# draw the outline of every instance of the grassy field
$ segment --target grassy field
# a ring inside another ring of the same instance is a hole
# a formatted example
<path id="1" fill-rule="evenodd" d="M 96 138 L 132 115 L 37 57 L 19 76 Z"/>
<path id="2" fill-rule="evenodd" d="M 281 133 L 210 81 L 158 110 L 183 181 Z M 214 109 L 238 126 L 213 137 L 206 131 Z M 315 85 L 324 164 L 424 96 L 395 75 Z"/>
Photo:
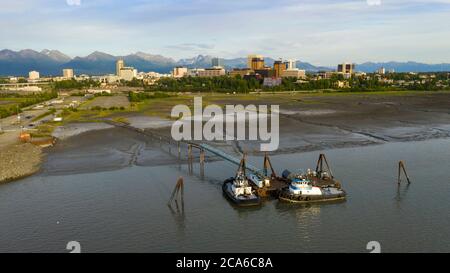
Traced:
<path id="1" fill-rule="evenodd" d="M 170 118 L 171 111 L 173 107 L 180 104 L 187 105 L 192 109 L 195 96 L 203 96 L 203 106 L 214 104 L 221 106 L 228 104 L 236 105 L 237 104 L 276 104 L 289 106 L 296 105 L 320 105 L 326 103 L 334 97 L 340 98 L 344 97 L 355 98 L 363 98 L 369 96 L 417 96 L 430 94 L 430 92 L 418 91 L 390 91 L 368 92 L 289 92 L 267 93 L 235 94 L 211 93 L 203 93 L 181 94 L 166 98 L 156 98 L 148 99 L 138 102 L 128 103 L 124 101 L 125 96 L 110 97 L 100 98 L 99 102 L 89 101 L 84 104 L 75 112 L 71 111 L 64 114 L 64 122 L 101 122 L 104 118 L 119 119 L 124 119 L 128 116 L 137 114 L 164 118 Z M 449 91 L 433 91 L 433 93 L 444 92 L 449 93 Z M 98 106 L 97 109 L 92 109 L 94 105 Z M 121 105 L 122 109 L 116 108 Z M 116 109 L 107 108 L 112 106 Z"/>
<path id="2" fill-rule="evenodd" d="M 0 97 L 0 118 L 3 118 L 17 113 L 18 108 L 22 102 L 25 102 L 26 100 L 25 98 L 5 97 Z"/>

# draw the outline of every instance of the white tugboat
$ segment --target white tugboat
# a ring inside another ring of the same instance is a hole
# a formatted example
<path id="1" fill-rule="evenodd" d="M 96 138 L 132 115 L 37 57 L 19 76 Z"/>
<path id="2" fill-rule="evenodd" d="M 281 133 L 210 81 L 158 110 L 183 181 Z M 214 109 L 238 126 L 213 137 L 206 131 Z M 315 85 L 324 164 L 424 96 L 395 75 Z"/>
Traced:
<path id="1" fill-rule="evenodd" d="M 332 201 L 345 200 L 346 194 L 344 190 L 334 187 L 321 187 L 313 186 L 313 183 L 308 179 L 306 175 L 299 174 L 294 176 L 291 180 L 289 186 L 281 191 L 279 198 L 282 201 L 294 203 L 300 203 L 323 202 Z"/>
<path id="2" fill-rule="evenodd" d="M 238 206 L 255 206 L 261 204 L 261 199 L 256 193 L 250 185 L 245 173 L 245 159 L 243 159 L 240 166 L 236 176 L 231 178 L 224 181 L 222 188 L 225 195 Z"/>

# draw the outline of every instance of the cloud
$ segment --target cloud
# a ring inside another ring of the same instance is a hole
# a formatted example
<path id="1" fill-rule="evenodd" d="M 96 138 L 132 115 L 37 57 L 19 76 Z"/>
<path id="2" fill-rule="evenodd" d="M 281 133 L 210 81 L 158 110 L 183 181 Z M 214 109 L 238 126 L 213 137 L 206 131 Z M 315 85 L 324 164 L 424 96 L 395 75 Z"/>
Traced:
<path id="1" fill-rule="evenodd" d="M 205 54 L 229 58 L 240 57 L 250 53 L 260 53 L 266 56 L 299 59 L 322 65 L 329 65 L 347 60 L 362 62 L 369 60 L 417 60 L 427 62 L 450 62 L 450 40 L 442 38 L 450 36 L 450 0 L 280 0 L 276 1 L 258 0 L 121 0 L 93 0 L 89 1 L 75 0 L 30 0 L 12 1 L 0 0 L 0 36 L 9 38 L 1 41 L 1 48 L 21 49 L 26 48 L 54 48 L 70 55 L 86 55 L 97 49 L 117 55 L 125 55 L 133 51 L 144 51 L 180 59 L 197 54 Z M 274 25 L 268 18 L 278 18 Z M 36 29 L 45 29 L 45 32 L 36 32 Z"/>
<path id="2" fill-rule="evenodd" d="M 67 5 L 72 6 L 80 6 L 81 4 L 81 0 L 66 0 Z"/>
<path id="3" fill-rule="evenodd" d="M 367 0 L 367 4 L 370 6 L 380 6 L 382 4 L 381 0 Z"/>
<path id="4" fill-rule="evenodd" d="M 210 44 L 196 43 L 182 43 L 184 44 L 170 45 L 166 47 L 176 49 L 183 50 L 201 50 L 214 49 L 214 45 Z"/>

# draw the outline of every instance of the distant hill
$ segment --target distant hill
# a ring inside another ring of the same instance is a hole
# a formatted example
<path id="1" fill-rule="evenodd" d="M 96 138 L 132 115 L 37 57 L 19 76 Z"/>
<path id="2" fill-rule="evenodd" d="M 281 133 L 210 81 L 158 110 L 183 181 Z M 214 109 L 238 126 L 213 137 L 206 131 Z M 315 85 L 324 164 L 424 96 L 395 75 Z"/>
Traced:
<path id="1" fill-rule="evenodd" d="M 176 60 L 159 55 L 148 54 L 143 52 L 139 52 L 124 56 L 115 56 L 105 53 L 97 51 L 90 54 L 84 57 L 78 57 L 72 58 L 57 50 L 49 50 L 45 49 L 40 52 L 29 49 L 18 51 L 14 51 L 6 49 L 0 51 L 0 76 L 27 76 L 29 71 L 35 70 L 40 72 L 43 75 L 61 75 L 64 68 L 73 68 L 76 74 L 100 75 L 105 74 L 115 73 L 115 63 L 118 59 L 123 58 L 127 66 L 131 66 L 136 68 L 140 71 L 153 71 L 163 73 L 168 73 L 176 66 L 186 66 L 190 68 L 205 68 L 211 66 L 212 56 L 205 55 L 201 55 L 191 58 Z M 357 70 L 365 72 L 373 72 L 383 66 L 388 70 L 393 69 L 398 72 L 425 72 L 450 71 L 450 64 L 426 64 L 414 62 L 391 62 L 381 63 L 368 62 L 357 65 Z M 245 68 L 247 65 L 247 58 L 235 58 L 233 59 L 223 59 L 224 67 L 228 69 L 237 68 Z M 316 66 L 306 62 L 297 61 L 297 67 L 312 72 L 333 70 L 333 68 L 327 67 Z M 267 65 L 272 65 L 275 60 L 267 56 L 265 59 Z"/>
<path id="2" fill-rule="evenodd" d="M 59 67 L 71 60 L 70 58 L 55 51 L 45 51 L 39 52 L 29 49 L 17 51 L 5 50 L 0 51 L 0 75 L 28 75 L 28 71 L 37 70 L 44 74 L 60 74 Z"/>
<path id="3" fill-rule="evenodd" d="M 450 71 L 450 64 L 446 63 L 440 64 L 427 64 L 415 62 L 386 62 L 380 63 L 368 62 L 361 64 L 357 65 L 356 69 L 359 71 L 367 72 L 365 73 L 373 72 L 382 67 L 384 67 L 387 71 L 392 69 L 396 72 L 433 72 L 446 71 Z"/>

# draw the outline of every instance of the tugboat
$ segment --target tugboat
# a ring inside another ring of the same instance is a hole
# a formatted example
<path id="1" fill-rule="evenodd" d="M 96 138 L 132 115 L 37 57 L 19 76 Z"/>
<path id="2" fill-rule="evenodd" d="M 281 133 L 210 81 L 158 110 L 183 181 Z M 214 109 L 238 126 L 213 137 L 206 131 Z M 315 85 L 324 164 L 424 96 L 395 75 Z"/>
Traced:
<path id="1" fill-rule="evenodd" d="M 341 183 L 335 179 L 333 175 L 330 167 L 326 158 L 324 154 L 321 154 L 317 163 L 317 166 L 315 171 L 308 169 L 306 174 L 301 173 L 294 174 L 287 170 L 285 170 L 282 174 L 283 179 L 285 179 L 290 182 L 295 178 L 299 176 L 303 176 L 304 175 L 307 179 L 311 181 L 313 186 L 324 188 L 336 188 L 341 189 Z"/>
<path id="2" fill-rule="evenodd" d="M 239 167 L 239 169 L 235 177 L 230 178 L 224 181 L 222 188 L 225 195 L 234 203 L 239 206 L 257 206 L 261 204 L 261 199 L 256 193 L 250 185 L 245 173 L 245 158 L 243 158 Z"/>
<path id="3" fill-rule="evenodd" d="M 326 159 L 325 155 L 321 154 L 317 164 L 316 171 L 308 170 L 306 174 L 301 171 L 295 174 L 285 170 L 282 175 L 284 179 L 289 182 L 289 186 L 285 188 L 280 192 L 279 199 L 286 202 L 297 203 L 323 202 L 330 201 L 346 200 L 346 192 L 341 187 L 341 183 L 334 179 L 330 168 Z"/>
<path id="4" fill-rule="evenodd" d="M 308 179 L 306 175 L 296 175 L 291 181 L 290 185 L 286 188 L 281 191 L 279 197 L 280 201 L 295 203 L 301 203 L 324 202 L 345 200 L 346 194 L 344 190 L 333 187 L 321 187 L 313 186 L 313 183 Z"/>

